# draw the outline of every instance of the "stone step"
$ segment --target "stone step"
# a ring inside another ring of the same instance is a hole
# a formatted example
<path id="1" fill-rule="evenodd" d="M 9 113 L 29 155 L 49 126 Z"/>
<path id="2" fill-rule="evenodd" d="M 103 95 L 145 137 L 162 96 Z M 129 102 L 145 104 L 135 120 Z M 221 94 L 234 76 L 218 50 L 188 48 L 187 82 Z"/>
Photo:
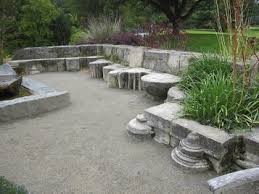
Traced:
<path id="1" fill-rule="evenodd" d="M 134 119 L 133 119 L 128 123 L 127 128 L 128 133 L 135 136 L 139 137 L 143 136 L 144 137 L 146 136 L 150 137 L 151 134 L 153 134 L 152 128 L 145 123 L 143 123 L 139 122 L 136 118 Z"/>
<path id="2" fill-rule="evenodd" d="M 173 87 L 171 87 L 168 92 L 167 95 L 166 103 L 167 102 L 180 102 L 184 100 L 185 96 L 184 92 L 177 87 L 175 86 Z"/>

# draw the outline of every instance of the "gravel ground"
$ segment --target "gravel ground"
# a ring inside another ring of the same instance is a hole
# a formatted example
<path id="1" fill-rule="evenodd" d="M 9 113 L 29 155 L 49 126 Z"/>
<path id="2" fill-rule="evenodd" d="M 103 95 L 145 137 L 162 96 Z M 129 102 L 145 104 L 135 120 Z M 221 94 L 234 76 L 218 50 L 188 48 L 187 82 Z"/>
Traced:
<path id="1" fill-rule="evenodd" d="M 68 90 L 71 95 L 71 105 L 66 108 L 32 118 L 9 123 L 0 124 L 0 176 L 4 176 L 8 179 L 17 183 L 25 185 L 32 193 L 146 193 L 209 193 L 205 181 L 217 175 L 212 171 L 197 174 L 185 173 L 172 164 L 170 156 L 171 148 L 158 144 L 154 140 L 139 141 L 127 135 L 125 127 L 128 121 L 147 108 L 157 104 L 145 98 L 143 93 L 116 89 L 108 89 L 103 81 L 91 79 L 85 71 L 78 73 L 50 73 L 31 76 L 48 84 L 59 90 Z"/>

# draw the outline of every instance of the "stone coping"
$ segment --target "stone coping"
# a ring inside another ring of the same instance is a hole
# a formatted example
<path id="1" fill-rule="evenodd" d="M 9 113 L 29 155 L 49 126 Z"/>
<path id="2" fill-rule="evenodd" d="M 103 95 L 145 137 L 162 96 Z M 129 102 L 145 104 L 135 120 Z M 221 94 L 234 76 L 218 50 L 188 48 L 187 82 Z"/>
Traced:
<path id="1" fill-rule="evenodd" d="M 39 114 L 44 113 L 58 109 L 66 106 L 70 104 L 70 97 L 68 92 L 64 91 L 58 91 L 38 81 L 24 77 L 23 81 L 22 86 L 28 89 L 33 95 L 18 98 L 11 100 L 0 101 L 0 121 L 5 122 L 22 118 L 35 116 Z"/>

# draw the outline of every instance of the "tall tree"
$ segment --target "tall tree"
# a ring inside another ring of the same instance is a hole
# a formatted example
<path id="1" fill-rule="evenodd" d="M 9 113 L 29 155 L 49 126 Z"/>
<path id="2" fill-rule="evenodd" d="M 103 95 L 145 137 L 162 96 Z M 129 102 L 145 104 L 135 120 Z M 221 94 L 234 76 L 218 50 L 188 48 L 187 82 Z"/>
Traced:
<path id="1" fill-rule="evenodd" d="M 183 23 L 185 21 L 189 18 L 198 7 L 201 2 L 206 0 L 143 0 L 141 1 L 145 1 L 153 6 L 163 12 L 171 23 L 172 23 L 175 33 L 179 33 Z"/>

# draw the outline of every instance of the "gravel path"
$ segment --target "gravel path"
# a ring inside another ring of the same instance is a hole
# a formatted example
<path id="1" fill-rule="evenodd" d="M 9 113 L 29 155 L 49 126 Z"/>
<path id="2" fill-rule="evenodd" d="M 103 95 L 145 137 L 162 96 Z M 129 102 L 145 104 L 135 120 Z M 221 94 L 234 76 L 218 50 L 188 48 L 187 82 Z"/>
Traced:
<path id="1" fill-rule="evenodd" d="M 147 100 L 141 92 L 113 89 L 108 89 L 103 81 L 92 79 L 84 72 L 78 73 L 50 73 L 31 76 L 61 90 L 70 91 L 72 103 L 69 107 L 33 118 L 0 125 L 0 175 L 19 184 L 24 184 L 28 190 L 34 193 L 148 193 L 208 193 L 206 180 L 213 177 L 216 173 L 210 172 L 199 174 L 184 173 L 172 164 L 170 156 L 171 149 L 161 145 L 151 140 L 142 142 L 133 139 L 127 135 L 125 127 L 129 120 L 135 117 L 137 113 L 141 113 L 146 108 L 156 105 L 153 101 Z"/>

